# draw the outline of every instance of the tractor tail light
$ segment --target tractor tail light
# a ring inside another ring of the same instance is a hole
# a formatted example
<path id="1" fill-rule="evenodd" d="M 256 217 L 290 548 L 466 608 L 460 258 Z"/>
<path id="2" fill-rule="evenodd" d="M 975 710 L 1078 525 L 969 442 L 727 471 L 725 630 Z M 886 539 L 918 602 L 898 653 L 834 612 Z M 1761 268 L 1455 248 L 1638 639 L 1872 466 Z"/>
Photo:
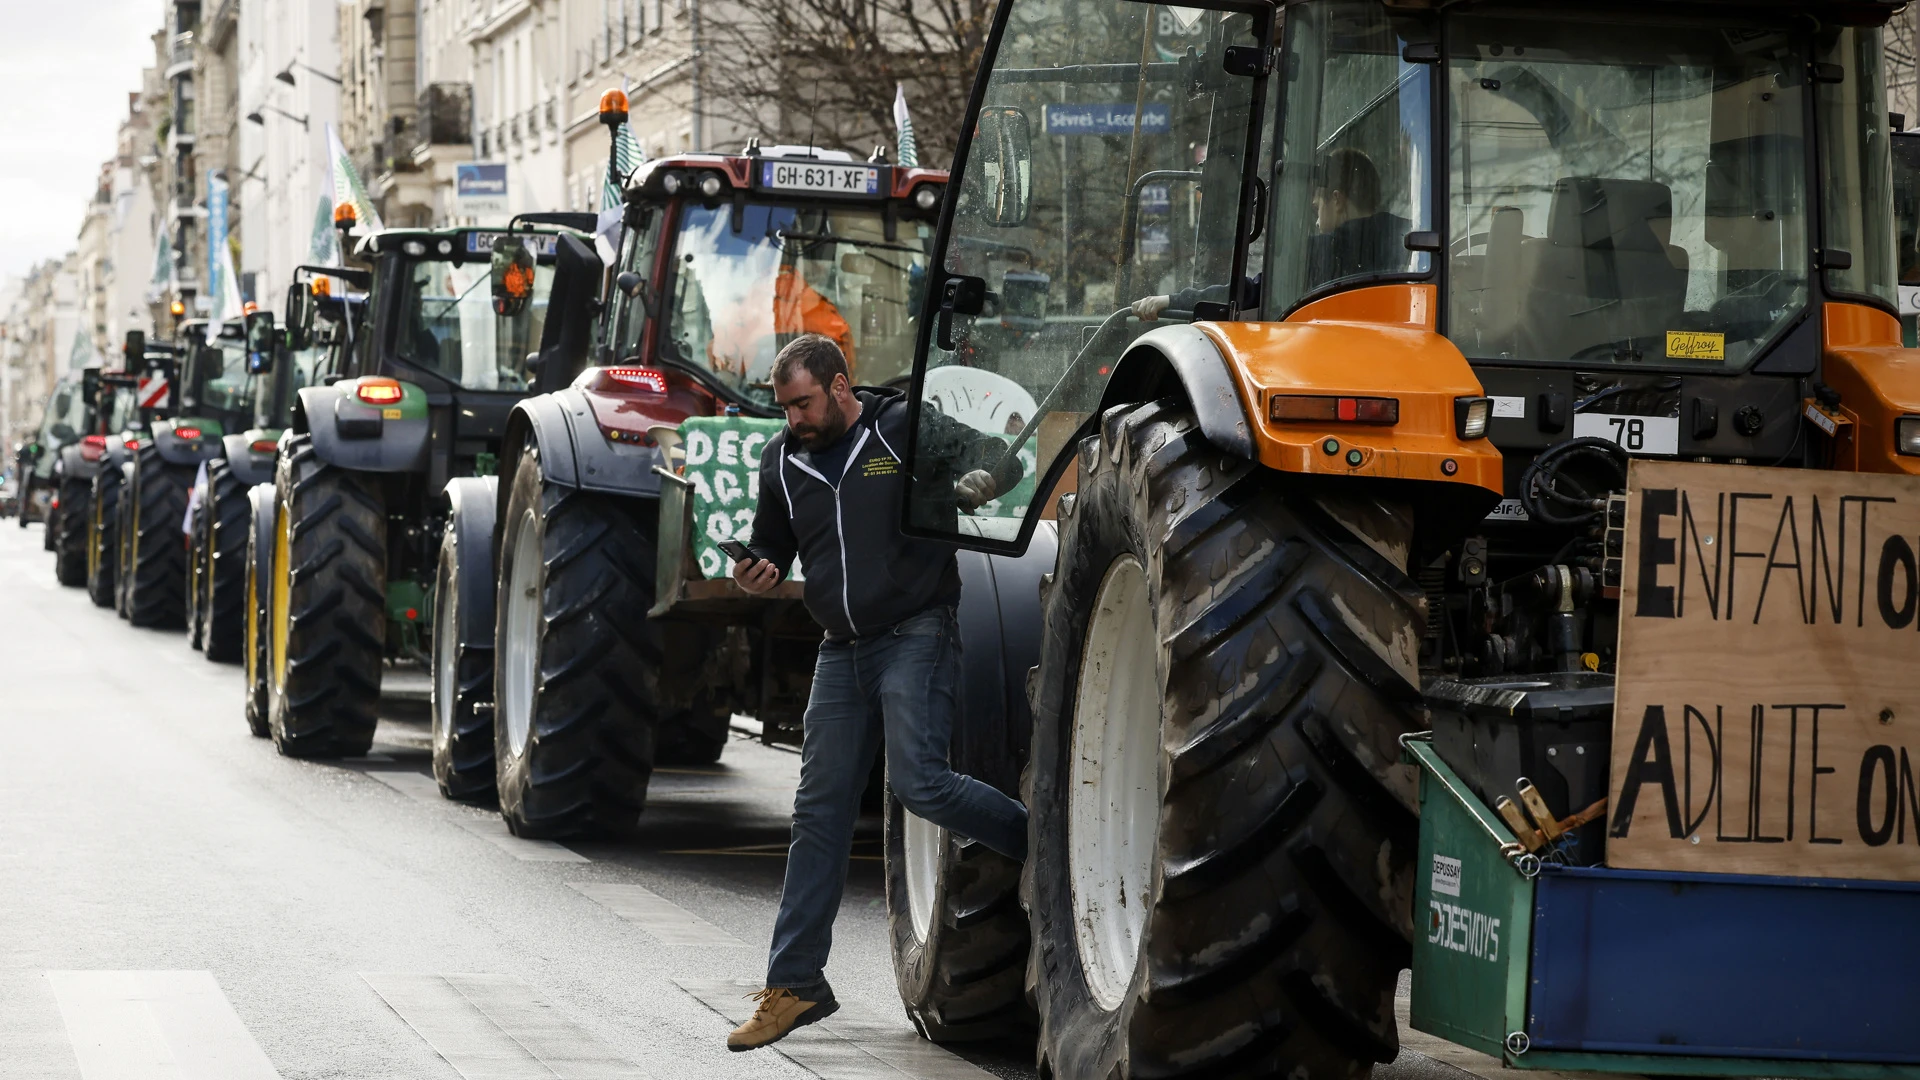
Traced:
<path id="1" fill-rule="evenodd" d="M 357 398 L 368 405 L 383 406 L 397 404 L 403 399 L 403 389 L 396 380 L 389 378 L 371 378 L 360 381 L 355 393 Z"/>
<path id="2" fill-rule="evenodd" d="M 263 439 L 254 441 L 250 444 L 250 448 L 253 452 L 266 453 L 275 452 L 277 449 L 277 443 L 273 440 Z"/>
<path id="3" fill-rule="evenodd" d="M 198 440 L 202 435 L 202 430 L 196 427 L 180 427 L 175 429 L 174 433 L 177 438 L 184 440 Z"/>
<path id="4" fill-rule="evenodd" d="M 1399 417 L 1399 401 L 1392 398 L 1301 395 L 1274 395 L 1269 400 L 1269 419 L 1278 422 L 1336 422 L 1387 425 L 1397 424 Z"/>

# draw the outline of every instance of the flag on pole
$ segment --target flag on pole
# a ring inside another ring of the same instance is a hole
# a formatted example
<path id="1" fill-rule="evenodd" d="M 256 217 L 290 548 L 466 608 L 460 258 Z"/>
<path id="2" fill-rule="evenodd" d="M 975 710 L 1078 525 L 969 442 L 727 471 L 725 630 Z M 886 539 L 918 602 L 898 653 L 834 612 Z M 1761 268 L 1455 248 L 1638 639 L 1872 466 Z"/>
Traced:
<path id="1" fill-rule="evenodd" d="M 334 127 L 329 123 L 326 127 L 335 203 L 346 202 L 353 206 L 360 226 L 365 230 L 380 231 L 384 226 L 367 190 Z"/>
<path id="2" fill-rule="evenodd" d="M 307 262 L 314 265 L 341 265 L 339 242 L 332 223 L 332 200 L 326 193 L 318 197 Z"/>
<path id="3" fill-rule="evenodd" d="M 171 235 L 168 222 L 164 220 L 159 227 L 154 241 L 155 257 L 148 293 L 150 302 L 159 300 L 163 293 L 171 287 L 173 280 L 173 256 Z"/>
<path id="4" fill-rule="evenodd" d="M 917 146 L 912 123 L 902 84 L 897 84 L 893 111 L 897 129 L 897 160 L 900 165 L 911 167 L 918 166 Z"/>
<path id="5" fill-rule="evenodd" d="M 240 295 L 231 244 L 222 243 L 216 256 L 220 267 L 219 282 L 212 298 L 213 304 L 206 327 L 206 338 L 210 345 L 217 341 L 224 323 L 241 319 L 243 312 L 243 301 Z"/>
<path id="6" fill-rule="evenodd" d="M 633 170 L 645 161 L 645 155 L 633 136 L 630 123 L 622 123 L 616 130 L 613 139 L 611 167 L 604 180 L 600 204 L 603 211 L 621 206 L 623 199 L 622 185 Z M 622 92 L 626 92 L 627 80 L 623 78 Z"/>

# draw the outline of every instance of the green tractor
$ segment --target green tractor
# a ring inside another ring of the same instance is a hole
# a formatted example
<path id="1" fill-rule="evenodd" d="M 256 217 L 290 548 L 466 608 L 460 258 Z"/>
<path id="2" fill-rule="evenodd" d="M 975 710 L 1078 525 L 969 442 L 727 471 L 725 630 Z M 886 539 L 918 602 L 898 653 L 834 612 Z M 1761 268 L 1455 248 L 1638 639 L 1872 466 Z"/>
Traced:
<path id="1" fill-rule="evenodd" d="M 272 503 L 264 521 L 256 498 L 252 536 L 269 529 L 253 571 L 266 582 L 257 608 L 266 663 L 251 662 L 248 691 L 250 725 L 289 757 L 339 757 L 365 754 L 373 739 L 383 670 L 389 660 L 426 661 L 432 637 L 429 596 L 440 534 L 436 497 L 452 478 L 492 473 L 509 412 L 537 377 L 528 359 L 546 319 L 556 246 L 566 234 L 542 224 L 591 225 L 590 215 L 523 215 L 506 229 L 393 229 L 370 234 L 359 242 L 356 267 L 300 267 L 288 297 L 286 347 L 295 354 L 313 347 L 315 316 L 335 317 L 318 383 L 298 389 L 276 459 Z M 534 251 L 519 307 L 502 314 L 489 287 L 494 246 L 511 235 Z M 334 312 L 318 311 L 310 283 L 346 290 Z"/>
<path id="2" fill-rule="evenodd" d="M 250 515 L 248 492 L 258 485 L 271 485 L 278 441 L 289 421 L 295 391 L 313 382 L 316 366 L 326 358 L 322 349 L 288 350 L 269 310 L 248 312 L 242 328 L 192 346 L 183 375 L 185 408 L 211 416 L 221 443 L 221 454 L 206 461 L 193 489 L 186 528 L 188 545 L 187 622 L 190 644 L 214 662 L 242 662 L 246 632 L 246 553 Z"/>

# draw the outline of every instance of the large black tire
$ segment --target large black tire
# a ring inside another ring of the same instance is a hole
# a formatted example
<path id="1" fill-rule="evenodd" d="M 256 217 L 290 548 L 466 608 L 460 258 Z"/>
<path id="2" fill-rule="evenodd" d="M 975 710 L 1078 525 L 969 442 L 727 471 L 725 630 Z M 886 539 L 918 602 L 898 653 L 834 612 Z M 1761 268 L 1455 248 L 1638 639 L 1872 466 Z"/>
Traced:
<path id="1" fill-rule="evenodd" d="M 1034 738 L 1024 800 L 1034 814 L 1023 895 L 1032 919 L 1034 996 L 1041 1018 L 1041 1074 L 1059 1077 L 1363 1077 L 1398 1053 L 1393 997 L 1398 973 L 1410 959 L 1412 871 L 1418 825 L 1396 738 L 1416 726 L 1416 648 L 1425 624 L 1424 600 L 1405 572 L 1409 514 L 1367 499 L 1366 480 L 1317 484 L 1228 457 L 1206 442 L 1185 406 L 1164 402 L 1110 409 L 1080 449 L 1077 498 L 1063 502 L 1058 568 L 1043 590 L 1043 652 L 1033 683 Z M 1146 655 L 1157 657 L 1158 744 L 1145 739 L 1158 782 L 1133 788 L 1159 798 L 1142 902 L 1148 904 L 1130 979 L 1121 970 L 1108 1007 L 1095 994 L 1077 935 L 1074 883 L 1122 865 L 1128 853 L 1103 847 L 1076 869 L 1069 836 L 1075 760 L 1117 719 L 1090 721 L 1085 750 L 1075 747 L 1076 698 L 1115 681 L 1112 670 L 1095 671 L 1082 689 L 1080 667 L 1103 583 L 1134 576 L 1152 630 Z"/>
<path id="2" fill-rule="evenodd" d="M 924 1037 L 941 1042 L 1030 1036 L 1034 1018 L 1023 987 L 1030 940 L 1027 919 L 1019 904 L 1020 864 L 977 843 L 963 843 L 908 813 L 897 797 L 886 799 L 884 848 L 890 941 L 897 986 L 909 1017 Z M 1043 524 L 1026 555 L 1012 559 L 960 552 L 962 598 L 958 614 L 962 666 L 949 759 L 955 770 L 1017 797 L 1032 722 L 1025 695 L 1026 672 L 1038 660 L 1038 579 L 1054 562 L 1054 531 Z"/>
<path id="3" fill-rule="evenodd" d="M 185 617 L 188 642 L 191 648 L 198 651 L 204 649 L 208 576 L 211 570 L 210 545 L 210 517 L 206 507 L 206 491 L 200 493 L 201 504 L 192 508 L 186 562 Z"/>
<path id="4" fill-rule="evenodd" d="M 113 502 L 115 544 L 114 549 L 114 610 L 122 619 L 129 618 L 128 596 L 133 566 L 133 509 L 135 504 L 133 486 L 138 474 L 135 464 L 130 461 L 120 466 L 121 479 L 115 490 Z"/>
<path id="5" fill-rule="evenodd" d="M 273 545 L 276 505 L 269 490 L 263 498 L 249 490 L 244 572 L 245 580 L 243 661 L 246 690 L 245 715 L 250 733 L 259 738 L 269 738 L 272 693 L 269 619 L 269 600 L 272 578 L 269 558 Z"/>
<path id="6" fill-rule="evenodd" d="M 657 763 L 664 766 L 703 766 L 719 763 L 730 737 L 732 708 L 724 702 L 717 703 L 713 693 L 702 691 L 691 706 L 677 711 L 657 724 L 655 739 Z"/>
<path id="7" fill-rule="evenodd" d="M 490 549 L 473 553 L 478 562 L 464 560 L 455 525 L 451 519 L 443 535 L 436 575 L 432 644 L 433 773 L 443 795 L 451 800 L 476 801 L 492 797 L 495 783 L 493 700 L 494 648 L 461 643 L 460 585 L 463 572 L 487 575 L 486 588 L 493 588 Z"/>
<path id="8" fill-rule="evenodd" d="M 530 444 L 519 457 L 499 531 L 502 538 L 496 599 L 495 730 L 496 784 L 501 813 L 514 834 L 537 839 L 584 834 L 618 835 L 631 831 L 642 809 L 654 761 L 657 681 L 662 652 L 658 629 L 646 618 L 653 599 L 656 523 L 638 510 L 653 503 L 601 496 L 540 481 L 538 447 Z"/>
<path id="9" fill-rule="evenodd" d="M 87 480 L 62 477 L 57 489 L 59 509 L 54 512 L 47 527 L 56 555 L 56 577 L 61 586 L 78 587 L 86 585 L 88 580 L 87 530 L 91 512 L 91 483 Z"/>
<path id="10" fill-rule="evenodd" d="M 103 464 L 91 480 L 86 516 L 83 524 L 86 534 L 87 590 L 92 603 L 101 608 L 118 608 L 119 524 L 119 493 L 123 481 L 119 467 L 108 462 Z"/>
<path id="11" fill-rule="evenodd" d="M 292 438 L 275 464 L 275 524 L 269 619 L 272 685 L 269 728 L 277 750 L 290 757 L 319 758 L 360 756 L 370 749 L 376 729 L 386 625 L 386 515 L 381 491 L 372 477 L 328 465 L 317 456 L 309 435 Z"/>
<path id="12" fill-rule="evenodd" d="M 167 463 L 153 444 L 143 444 L 136 457 L 134 482 L 130 496 L 132 527 L 127 539 L 131 570 L 126 583 L 128 619 L 137 628 L 184 629 L 188 579 L 188 544 L 183 529 L 187 505 L 198 470 L 197 466 Z"/>
<path id="13" fill-rule="evenodd" d="M 209 662 L 234 663 L 243 660 L 246 612 L 247 567 L 246 554 L 250 528 L 248 491 L 223 458 L 209 462 L 206 496 L 196 527 L 202 538 L 197 546 L 204 552 L 203 587 L 198 603 L 201 625 L 201 647 Z"/>

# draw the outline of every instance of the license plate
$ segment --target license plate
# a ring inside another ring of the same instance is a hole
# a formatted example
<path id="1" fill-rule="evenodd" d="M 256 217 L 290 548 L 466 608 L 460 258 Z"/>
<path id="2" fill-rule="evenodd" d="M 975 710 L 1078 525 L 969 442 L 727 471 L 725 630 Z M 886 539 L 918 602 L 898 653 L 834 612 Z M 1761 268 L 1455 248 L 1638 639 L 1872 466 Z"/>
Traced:
<path id="1" fill-rule="evenodd" d="M 502 233 L 486 232 L 472 232 L 467 234 L 466 249 L 469 254 L 491 254 L 497 241 L 507 234 Z M 550 233 L 515 234 L 521 240 L 538 255 L 552 256 L 557 248 L 557 236 Z"/>
<path id="2" fill-rule="evenodd" d="M 876 167 L 769 161 L 761 163 L 761 187 L 774 189 L 813 191 L 847 195 L 879 195 L 879 171 Z"/>
<path id="3" fill-rule="evenodd" d="M 1631 454 L 1652 455 L 1678 455 L 1679 418 L 1589 413 L 1575 415 L 1574 436 L 1579 437 L 1593 437 L 1616 443 Z"/>

